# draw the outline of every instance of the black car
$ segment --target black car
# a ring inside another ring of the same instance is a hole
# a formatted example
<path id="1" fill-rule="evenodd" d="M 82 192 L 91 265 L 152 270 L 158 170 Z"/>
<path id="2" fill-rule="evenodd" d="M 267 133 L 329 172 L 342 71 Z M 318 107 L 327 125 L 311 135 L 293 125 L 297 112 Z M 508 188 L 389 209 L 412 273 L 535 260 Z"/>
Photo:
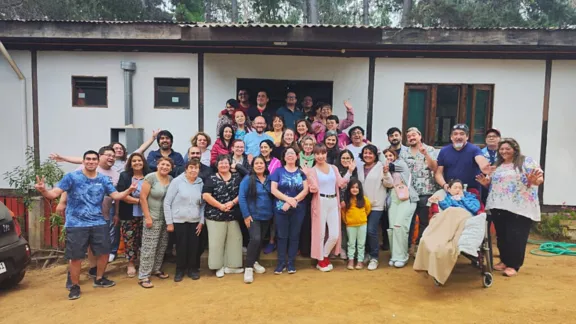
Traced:
<path id="1" fill-rule="evenodd" d="M 27 241 L 22 236 L 21 229 L 17 220 L 9 209 L 0 201 L 0 288 L 9 288 L 14 286 L 21 282 L 25 275 L 27 266 L 29 265 L 31 258 L 31 252 Z"/>

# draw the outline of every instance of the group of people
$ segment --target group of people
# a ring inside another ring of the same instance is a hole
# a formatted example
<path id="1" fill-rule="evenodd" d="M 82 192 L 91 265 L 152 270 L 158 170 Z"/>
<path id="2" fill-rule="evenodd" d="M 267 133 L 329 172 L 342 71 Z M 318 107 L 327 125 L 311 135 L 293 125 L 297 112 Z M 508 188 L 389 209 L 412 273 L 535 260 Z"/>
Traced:
<path id="1" fill-rule="evenodd" d="M 468 141 L 469 128 L 459 123 L 452 128 L 451 144 L 438 151 L 422 142 L 421 132 L 413 127 L 406 131 L 406 146 L 402 145 L 403 134 L 399 128 L 391 128 L 387 133 L 390 146 L 380 149 L 365 139 L 363 127 L 354 126 L 354 113 L 350 102 L 344 102 L 347 118 L 341 119 L 332 113 L 331 104 L 316 103 L 308 96 L 298 107 L 296 93 L 287 92 L 286 105 L 271 113 L 266 91 L 258 91 L 256 107 L 250 104 L 247 90 L 239 90 L 238 100 L 230 99 L 220 113 L 216 131 L 218 136 L 214 144 L 207 133 L 199 132 L 192 137 L 190 147 L 185 157 L 171 149 L 175 139 L 168 130 L 157 131 L 135 152 L 129 154 L 120 142 L 102 147 L 98 152 L 88 151 L 80 158 L 51 155 L 54 160 L 83 164 L 79 169 L 68 174 L 51 190 L 47 190 L 42 179 L 37 180 L 36 189 L 49 199 L 60 198 L 57 210 L 66 214 L 66 257 L 70 260 L 69 299 L 80 298 L 79 276 L 81 263 L 87 252 L 90 263 L 89 275 L 94 278 L 94 287 L 111 287 L 115 283 L 104 276 L 106 264 L 114 259 L 119 240 L 123 240 L 128 261 L 127 276 L 138 277 L 138 284 L 144 288 L 154 288 L 151 278 L 166 279 L 170 276 L 161 270 L 165 252 L 176 248 L 176 283 L 186 276 L 199 280 L 200 256 L 208 248 L 208 267 L 220 278 L 227 274 L 244 273 L 244 282 L 249 283 L 266 270 L 258 261 L 262 247 L 267 254 L 277 249 L 278 260 L 274 274 L 296 273 L 295 259 L 298 254 L 316 259 L 319 271 L 327 272 L 333 269 L 330 257 L 339 256 L 348 260 L 347 269 L 378 269 L 380 249 L 391 249 L 390 267 L 402 268 L 407 264 L 413 235 L 417 244 L 428 223 L 429 200 L 438 189 L 450 190 L 449 182 L 457 179 L 461 184 L 485 193 L 487 208 L 493 212 L 501 261 L 495 268 L 511 276 L 521 267 L 531 221 L 539 221 L 538 185 L 542 183 L 542 171 L 534 160 L 523 156 L 517 143 L 512 139 L 501 139 L 499 130 L 491 129 L 486 134 L 487 145 L 483 150 Z M 144 157 L 143 153 L 155 140 L 160 148 Z M 413 234 L 417 215 L 419 231 Z M 378 236 L 382 228 L 382 247 Z"/>

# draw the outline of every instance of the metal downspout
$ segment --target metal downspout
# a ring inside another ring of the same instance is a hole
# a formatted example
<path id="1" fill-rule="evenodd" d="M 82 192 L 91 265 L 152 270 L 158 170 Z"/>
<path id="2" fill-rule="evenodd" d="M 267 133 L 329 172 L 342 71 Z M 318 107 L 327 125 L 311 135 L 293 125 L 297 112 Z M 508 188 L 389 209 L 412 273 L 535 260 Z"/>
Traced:
<path id="1" fill-rule="evenodd" d="M 133 127 L 133 85 L 132 78 L 133 74 L 136 70 L 136 63 L 123 61 L 121 63 L 121 67 L 124 71 L 124 102 L 125 122 L 125 126 L 128 127 L 128 126 Z"/>

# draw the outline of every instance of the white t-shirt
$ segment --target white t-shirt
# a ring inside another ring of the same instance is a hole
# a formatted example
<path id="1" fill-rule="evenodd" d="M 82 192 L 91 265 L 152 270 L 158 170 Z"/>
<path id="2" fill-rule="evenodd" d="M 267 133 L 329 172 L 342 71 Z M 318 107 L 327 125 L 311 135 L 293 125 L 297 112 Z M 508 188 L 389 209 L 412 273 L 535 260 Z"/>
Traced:
<path id="1" fill-rule="evenodd" d="M 360 157 L 361 152 L 362 150 L 366 145 L 366 143 L 362 143 L 362 145 L 358 147 L 353 144 L 349 144 L 346 148 L 352 152 L 357 166 L 359 166 L 363 165 L 363 163 Z"/>

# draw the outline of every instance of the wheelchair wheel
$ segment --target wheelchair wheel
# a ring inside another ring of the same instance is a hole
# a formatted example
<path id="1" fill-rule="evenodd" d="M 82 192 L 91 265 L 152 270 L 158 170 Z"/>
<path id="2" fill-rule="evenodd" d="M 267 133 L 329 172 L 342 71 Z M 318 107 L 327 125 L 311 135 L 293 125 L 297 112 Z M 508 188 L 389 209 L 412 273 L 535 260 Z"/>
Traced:
<path id="1" fill-rule="evenodd" d="M 493 277 L 492 273 L 488 272 L 485 272 L 483 275 L 483 284 L 484 288 L 488 288 L 492 286 L 493 282 Z"/>

